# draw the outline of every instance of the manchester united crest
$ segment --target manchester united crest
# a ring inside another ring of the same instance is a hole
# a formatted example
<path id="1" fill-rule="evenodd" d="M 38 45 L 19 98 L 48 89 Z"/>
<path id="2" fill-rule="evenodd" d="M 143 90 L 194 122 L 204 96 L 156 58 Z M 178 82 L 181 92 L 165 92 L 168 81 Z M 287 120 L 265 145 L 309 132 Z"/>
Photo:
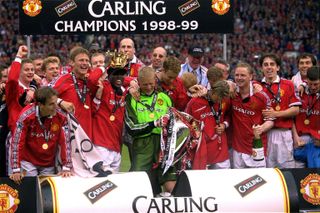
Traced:
<path id="1" fill-rule="evenodd" d="M 19 197 L 18 191 L 12 188 L 6 184 L 0 184 L 0 212 L 16 212 L 17 209 L 20 202 Z"/>
<path id="2" fill-rule="evenodd" d="M 158 99 L 157 102 L 160 106 L 162 106 L 164 102 L 162 99 Z"/>
<path id="3" fill-rule="evenodd" d="M 29 16 L 33 17 L 37 15 L 41 12 L 42 6 L 42 4 L 40 0 L 25 0 L 23 3 L 23 9 L 25 14 Z"/>
<path id="4" fill-rule="evenodd" d="M 52 123 L 51 130 L 53 132 L 55 132 L 59 130 L 59 125 L 55 123 L 53 125 Z"/>
<path id="5" fill-rule="evenodd" d="M 300 192 L 301 192 L 304 199 L 308 202 L 314 205 L 320 205 L 320 175 L 316 174 L 309 174 L 307 177 L 300 181 L 300 185 L 301 187 Z"/>
<path id="6" fill-rule="evenodd" d="M 214 12 L 219 15 L 223 15 L 227 13 L 229 11 L 230 7 L 230 1 L 228 0 L 212 0 L 212 7 L 211 5 L 213 12 Z"/>

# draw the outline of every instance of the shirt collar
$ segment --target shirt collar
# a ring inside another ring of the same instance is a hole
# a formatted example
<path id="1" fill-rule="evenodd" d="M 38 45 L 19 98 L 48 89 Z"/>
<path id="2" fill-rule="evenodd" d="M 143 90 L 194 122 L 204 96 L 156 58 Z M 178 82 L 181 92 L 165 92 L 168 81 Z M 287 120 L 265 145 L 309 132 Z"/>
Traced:
<path id="1" fill-rule="evenodd" d="M 253 84 L 251 80 L 249 86 L 250 86 L 250 90 L 249 93 L 250 97 L 254 94 L 253 89 Z M 240 90 L 238 86 L 236 88 L 236 92 L 239 93 L 240 91 L 238 90 Z"/>
<path id="2" fill-rule="evenodd" d="M 277 75 L 276 79 L 271 83 L 280 83 L 280 77 Z M 266 83 L 267 83 L 266 80 L 266 78 L 264 77 L 261 82 Z"/>

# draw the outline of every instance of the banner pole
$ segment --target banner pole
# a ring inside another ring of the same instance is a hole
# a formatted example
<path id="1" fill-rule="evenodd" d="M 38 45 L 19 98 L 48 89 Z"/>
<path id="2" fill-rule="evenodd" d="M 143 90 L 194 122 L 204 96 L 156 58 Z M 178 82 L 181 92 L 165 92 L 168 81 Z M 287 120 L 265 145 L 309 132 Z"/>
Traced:
<path id="1" fill-rule="evenodd" d="M 31 37 L 29 34 L 27 37 L 27 46 L 28 50 L 27 57 L 29 58 L 30 57 L 31 47 Z"/>
<path id="2" fill-rule="evenodd" d="M 223 59 L 226 60 L 227 60 L 227 38 L 226 34 L 223 34 Z"/>

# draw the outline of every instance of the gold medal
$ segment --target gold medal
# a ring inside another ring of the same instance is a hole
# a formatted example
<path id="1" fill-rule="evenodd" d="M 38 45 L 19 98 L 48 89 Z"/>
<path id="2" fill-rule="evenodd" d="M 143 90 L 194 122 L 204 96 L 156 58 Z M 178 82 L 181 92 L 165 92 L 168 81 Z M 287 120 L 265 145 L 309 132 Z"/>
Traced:
<path id="1" fill-rule="evenodd" d="M 152 120 L 155 116 L 154 113 L 150 113 L 149 116 Z"/>
<path id="2" fill-rule="evenodd" d="M 84 108 L 87 109 L 89 109 L 89 106 L 85 104 L 84 103 Z"/>
<path id="3" fill-rule="evenodd" d="M 113 115 L 112 114 L 109 118 L 110 121 L 114 121 L 115 120 L 115 116 Z"/>
<path id="4" fill-rule="evenodd" d="M 275 111 L 279 111 L 281 109 L 280 105 L 277 105 L 275 109 L 277 110 Z"/>
<path id="5" fill-rule="evenodd" d="M 304 122 L 305 125 L 309 125 L 310 124 L 310 120 L 309 119 L 305 119 Z"/>
<path id="6" fill-rule="evenodd" d="M 42 149 L 47 150 L 48 149 L 48 145 L 49 144 L 45 143 L 42 145 Z"/>

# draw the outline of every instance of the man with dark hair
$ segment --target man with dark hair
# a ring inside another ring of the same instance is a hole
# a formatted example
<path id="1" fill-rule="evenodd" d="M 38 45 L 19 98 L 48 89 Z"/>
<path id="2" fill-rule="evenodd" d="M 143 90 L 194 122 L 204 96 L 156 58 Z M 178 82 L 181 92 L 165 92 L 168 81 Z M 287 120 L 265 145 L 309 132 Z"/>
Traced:
<path id="1" fill-rule="evenodd" d="M 223 79 L 226 80 L 232 80 L 231 76 L 230 75 L 230 66 L 228 62 L 226 60 L 222 59 L 218 59 L 214 64 L 214 67 L 220 68 L 223 72 Z"/>
<path id="2" fill-rule="evenodd" d="M 297 93 L 299 93 L 299 95 L 302 95 L 307 83 L 307 71 L 310 67 L 315 66 L 317 65 L 317 61 L 315 56 L 310 53 L 301 53 L 297 58 L 297 62 L 298 72 L 291 79 L 294 85 L 294 87 Z"/>
<path id="3" fill-rule="evenodd" d="M 303 53 L 299 55 L 296 60 L 297 62 L 298 71 L 292 78 L 293 84 L 294 82 L 295 89 L 299 92 L 298 90 L 301 90 L 300 86 L 306 86 L 307 76 L 307 71 L 310 67 L 318 65 L 316 59 L 314 55 L 309 53 Z"/>
<path id="4" fill-rule="evenodd" d="M 119 171 L 121 159 L 121 144 L 124 121 L 125 103 L 125 98 L 127 91 L 123 86 L 124 78 L 126 74 L 126 70 L 124 67 L 125 63 L 118 67 L 112 66 L 117 59 L 122 56 L 122 53 L 118 54 L 111 58 L 111 64 L 106 73 L 99 79 L 98 86 L 99 87 L 93 100 L 93 141 L 101 155 L 107 168 L 114 171 Z"/>
<path id="5" fill-rule="evenodd" d="M 49 175 L 56 174 L 55 161 L 59 148 L 63 167 L 60 174 L 63 176 L 71 176 L 70 168 L 72 167 L 71 156 L 71 146 L 68 140 L 67 123 L 67 115 L 57 108 L 57 92 L 53 89 L 49 87 L 44 87 L 37 90 L 35 94 L 35 99 L 36 103 L 26 106 L 21 113 L 17 122 L 17 126 L 13 134 L 11 158 L 11 163 L 13 174 L 10 175 L 10 178 L 17 183 L 21 183 L 24 173 L 28 176 Z"/>
<path id="6" fill-rule="evenodd" d="M 296 167 L 303 168 L 306 166 L 298 162 L 306 163 L 308 168 L 319 168 L 320 166 L 319 154 L 320 152 L 320 111 L 320 67 L 312 66 L 307 71 L 307 87 L 305 92 L 301 98 L 302 105 L 300 109 L 300 113 L 296 116 L 295 120 L 295 124 L 292 129 L 295 148 L 294 155 L 296 160 L 300 160 L 296 163 Z"/>
<path id="7" fill-rule="evenodd" d="M 42 57 L 38 55 L 39 56 L 31 56 L 32 62 L 34 66 L 35 74 L 39 76 L 40 78 L 44 78 L 45 76 L 45 74 L 43 70 L 42 69 L 43 59 Z"/>
<path id="8" fill-rule="evenodd" d="M 263 110 L 263 116 L 267 119 L 275 119 L 273 128 L 268 133 L 268 150 L 267 167 L 270 168 L 276 167 L 281 168 L 294 168 L 295 166 L 293 155 L 293 143 L 291 130 L 293 123 L 293 117 L 299 113 L 299 107 L 301 104 L 300 99 L 296 95 L 292 81 L 284 79 L 279 77 L 279 73 L 281 66 L 281 60 L 275 54 L 266 54 L 261 57 L 259 62 L 265 77 L 262 80 L 263 91 L 268 95 L 271 100 L 271 108 Z"/>

